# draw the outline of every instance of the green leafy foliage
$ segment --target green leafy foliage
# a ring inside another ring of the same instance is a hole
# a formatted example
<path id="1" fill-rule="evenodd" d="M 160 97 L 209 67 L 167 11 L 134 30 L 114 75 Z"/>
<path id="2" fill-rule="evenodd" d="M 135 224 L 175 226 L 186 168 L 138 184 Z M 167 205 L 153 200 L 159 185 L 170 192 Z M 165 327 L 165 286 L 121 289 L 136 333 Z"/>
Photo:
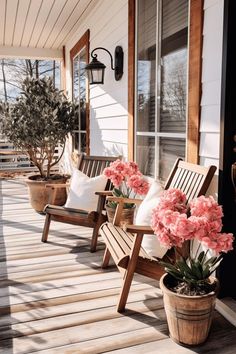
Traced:
<path id="1" fill-rule="evenodd" d="M 78 106 L 68 100 L 64 93 L 56 88 L 54 86 L 51 78 L 38 79 L 29 77 L 24 80 L 22 87 L 22 92 L 14 104 L 7 104 L 0 102 L 0 112 L 2 123 L 1 129 L 3 133 L 14 145 L 18 150 L 28 154 L 31 160 L 38 168 L 42 177 L 49 177 L 51 167 L 60 160 L 61 156 L 55 160 L 54 155 L 57 147 L 61 146 L 63 151 L 68 134 L 74 130 L 78 121 Z M 47 167 L 47 172 L 45 173 L 43 167 L 46 163 Z"/>
<path id="2" fill-rule="evenodd" d="M 121 190 L 117 188 L 113 188 L 112 192 L 113 196 L 118 197 L 125 198 L 129 198 L 128 194 L 123 194 Z M 116 209 L 118 203 L 114 201 L 110 201 L 106 204 L 108 204 L 108 206 L 114 209 Z M 124 208 L 126 209 L 130 209 L 134 207 L 136 205 L 133 203 L 124 203 Z"/>
<path id="3" fill-rule="evenodd" d="M 214 272 L 219 265 L 222 259 L 222 256 L 206 258 L 206 252 L 202 251 L 198 256 L 194 258 L 190 257 L 186 258 L 181 257 L 173 264 L 165 262 L 160 262 L 163 267 L 164 265 L 166 273 L 168 273 L 179 282 L 187 283 L 191 289 L 197 288 L 200 286 L 207 286 L 209 283 L 209 279 L 210 275 Z"/>

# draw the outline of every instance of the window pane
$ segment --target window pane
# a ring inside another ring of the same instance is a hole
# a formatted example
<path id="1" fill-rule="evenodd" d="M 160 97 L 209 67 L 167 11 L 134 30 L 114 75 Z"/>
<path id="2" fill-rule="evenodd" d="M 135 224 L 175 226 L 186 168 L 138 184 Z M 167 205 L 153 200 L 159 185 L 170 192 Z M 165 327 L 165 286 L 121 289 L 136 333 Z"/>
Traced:
<path id="1" fill-rule="evenodd" d="M 177 157 L 183 158 L 184 160 L 185 154 L 185 139 L 163 138 L 158 138 L 159 152 L 158 174 L 158 178 L 165 181 L 167 178 L 172 168 Z"/>
<path id="2" fill-rule="evenodd" d="M 163 2 L 162 26 L 161 47 L 161 86 L 160 90 L 161 94 L 160 103 L 160 120 L 158 126 L 158 131 L 165 132 L 186 132 L 186 96 L 187 74 L 187 28 L 188 0 L 169 0 Z"/>
<path id="3" fill-rule="evenodd" d="M 79 100 L 80 98 L 80 130 L 86 130 L 86 73 L 85 69 L 86 63 L 86 53 L 85 48 L 80 52 L 79 71 L 79 81 L 80 95 Z"/>
<path id="4" fill-rule="evenodd" d="M 85 69 L 86 63 L 86 48 L 83 48 L 73 60 L 73 97 L 75 101 L 79 104 L 80 110 L 79 109 L 78 125 L 76 130 L 73 135 L 73 149 L 82 152 L 86 152 L 86 133 L 81 133 L 81 131 L 86 131 L 87 125 L 87 105 L 86 98 L 87 100 L 86 83 L 86 73 Z"/>
<path id="5" fill-rule="evenodd" d="M 75 150 L 79 151 L 79 134 L 78 132 L 74 132 L 72 136 L 73 140 L 72 142 L 73 150 Z"/>
<path id="6" fill-rule="evenodd" d="M 168 176 L 171 169 L 177 157 L 185 158 L 186 109 L 187 83 L 187 76 L 188 4 L 189 0 L 137 0 L 138 9 L 137 30 L 137 108 L 136 131 L 144 135 L 143 136 L 137 135 L 136 144 L 136 159 L 143 173 L 165 180 Z M 145 136 L 145 132 L 153 132 L 152 137 Z M 179 133 L 178 138 L 173 133 Z"/>
<path id="7" fill-rule="evenodd" d="M 187 49 L 176 51 L 163 57 L 161 92 L 160 120 L 160 128 L 159 126 L 161 132 L 186 132 L 186 83 Z"/>
<path id="8" fill-rule="evenodd" d="M 138 54 L 137 72 L 138 106 L 137 121 L 137 131 L 155 131 L 155 91 L 156 53 L 156 8 L 157 4 L 156 0 L 138 0 L 138 17 L 137 50 Z"/>
<path id="9" fill-rule="evenodd" d="M 79 93 L 79 56 L 76 56 L 73 60 L 73 99 L 74 101 L 78 101 Z"/>
<path id="10" fill-rule="evenodd" d="M 80 134 L 81 140 L 81 150 L 79 151 L 83 152 L 86 152 L 86 133 L 82 133 Z"/>
<path id="11" fill-rule="evenodd" d="M 141 136 L 137 136 L 137 142 L 136 140 L 137 148 L 137 157 L 136 159 L 140 169 L 143 174 L 154 177 L 155 172 L 154 174 L 155 165 L 154 167 L 155 157 L 155 138 L 153 137 Z"/>

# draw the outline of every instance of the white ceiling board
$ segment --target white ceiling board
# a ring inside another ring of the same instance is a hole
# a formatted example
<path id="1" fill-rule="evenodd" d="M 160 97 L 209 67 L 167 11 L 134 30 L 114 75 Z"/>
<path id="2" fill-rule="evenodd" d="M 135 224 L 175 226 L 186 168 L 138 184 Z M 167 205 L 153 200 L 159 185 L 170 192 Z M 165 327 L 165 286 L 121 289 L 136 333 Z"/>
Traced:
<path id="1" fill-rule="evenodd" d="M 45 43 L 44 42 L 44 47 L 50 48 L 59 34 L 65 32 L 65 28 L 68 24 L 69 23 L 67 22 L 72 23 L 72 19 L 71 18 L 81 0 L 69 0 L 65 6 L 53 29 Z"/>
<path id="2" fill-rule="evenodd" d="M 48 17 L 49 17 L 52 10 L 54 4 L 56 0 L 43 0 L 43 2 L 34 28 L 31 34 L 31 37 L 29 42 L 29 46 L 32 47 L 36 47 L 36 45 L 39 39 L 41 34 L 45 28 L 46 26 Z"/>
<path id="3" fill-rule="evenodd" d="M 56 0 L 56 1 L 53 6 L 52 10 L 47 20 L 47 22 L 43 32 L 41 33 L 38 41 L 36 44 L 37 47 L 43 47 L 48 37 L 53 29 L 65 6 L 68 1 L 69 0 L 59 0 L 61 1 Z"/>
<path id="4" fill-rule="evenodd" d="M 21 40 L 23 34 L 24 26 L 25 28 L 25 23 L 28 13 L 31 0 L 19 0 L 19 4 L 17 14 L 14 31 L 12 45 L 15 46 L 20 46 Z"/>
<path id="5" fill-rule="evenodd" d="M 70 35 L 71 37 L 78 27 L 82 17 L 86 16 L 92 6 L 98 0 L 0 0 L 0 9 L 1 13 L 0 18 L 0 46 L 12 47 L 35 48 L 61 49 Z"/>
<path id="6" fill-rule="evenodd" d="M 53 43 L 52 48 L 60 48 L 65 42 L 66 44 L 67 39 L 75 33 L 77 27 L 79 26 L 81 18 L 86 11 L 93 2 L 93 0 L 87 1 L 89 0 L 81 0 L 81 8 L 76 10 L 73 16 L 73 19 L 74 21 L 69 22 L 67 27 L 65 25 L 63 33 L 60 33 L 57 38 L 55 42 Z M 79 11 L 77 10 L 80 10 L 80 15 L 78 16 Z M 69 26 L 70 22 L 72 24 Z"/>
<path id="7" fill-rule="evenodd" d="M 33 30 L 39 14 L 43 1 L 44 0 L 31 0 L 31 2 L 28 14 L 26 21 L 24 30 L 20 46 L 26 47 L 29 45 L 30 37 L 31 39 L 31 34 Z"/>
<path id="8" fill-rule="evenodd" d="M 8 0 L 7 3 L 6 17 L 5 28 L 5 34 L 4 45 L 8 46 L 11 45 L 12 45 L 14 29 L 15 27 L 16 18 L 19 2 L 19 0 Z"/>
<path id="9" fill-rule="evenodd" d="M 3 45 L 4 40 L 5 26 L 5 14 L 6 4 L 6 0 L 0 0 L 1 17 L 0 26 L 0 45 Z"/>

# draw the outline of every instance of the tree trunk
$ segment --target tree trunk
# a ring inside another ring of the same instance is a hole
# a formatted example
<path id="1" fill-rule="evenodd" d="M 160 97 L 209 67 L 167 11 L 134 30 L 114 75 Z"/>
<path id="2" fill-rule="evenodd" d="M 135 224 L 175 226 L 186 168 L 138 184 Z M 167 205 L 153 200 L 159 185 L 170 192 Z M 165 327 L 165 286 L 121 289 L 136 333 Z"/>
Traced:
<path id="1" fill-rule="evenodd" d="M 39 76 L 39 60 L 36 60 L 35 63 L 35 67 L 36 77 L 38 80 Z"/>
<path id="2" fill-rule="evenodd" d="M 4 64 L 5 66 L 4 59 L 1 60 L 1 64 L 2 72 L 3 81 L 4 97 L 6 103 L 7 101 L 7 93 L 6 80 L 5 71 Z"/>
<path id="3" fill-rule="evenodd" d="M 56 64 L 54 59 L 53 62 L 53 83 L 55 88 L 55 78 L 56 74 L 55 76 L 56 72 Z"/>
<path id="4" fill-rule="evenodd" d="M 31 60 L 25 60 L 26 64 L 27 71 L 27 75 L 30 75 L 28 76 L 33 77 L 33 70 Z"/>

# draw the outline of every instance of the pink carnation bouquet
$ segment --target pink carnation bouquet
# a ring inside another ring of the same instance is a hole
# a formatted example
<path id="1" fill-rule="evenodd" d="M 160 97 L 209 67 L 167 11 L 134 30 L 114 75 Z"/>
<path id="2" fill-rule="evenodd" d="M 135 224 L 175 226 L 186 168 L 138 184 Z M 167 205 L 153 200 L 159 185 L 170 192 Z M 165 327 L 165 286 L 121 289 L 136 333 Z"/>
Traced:
<path id="1" fill-rule="evenodd" d="M 162 262 L 165 269 L 180 285 L 181 292 L 191 294 L 200 294 L 207 286 L 210 275 L 214 272 L 219 265 L 222 259 L 222 254 L 232 250 L 233 246 L 233 234 L 229 233 L 221 233 L 222 225 L 222 218 L 223 214 L 222 209 L 212 196 L 208 197 L 200 196 L 189 203 L 189 207 L 187 209 L 187 199 L 184 193 L 177 189 L 168 189 L 160 199 L 160 203 L 153 209 L 152 218 L 152 227 L 158 239 L 163 246 L 170 248 L 175 247 L 179 254 L 175 263 L 173 264 Z M 186 258 L 182 257 L 180 249 L 185 241 L 190 241 L 190 255 Z M 199 241 L 194 253 L 193 240 Z"/>
<path id="2" fill-rule="evenodd" d="M 104 169 L 103 173 L 106 178 L 111 180 L 111 181 L 114 186 L 113 195 L 117 197 L 130 198 L 130 197 L 135 198 L 136 195 L 146 195 L 149 189 L 149 183 L 145 179 L 139 170 L 138 165 L 134 162 L 124 162 L 118 159 L 109 165 L 111 166 Z M 131 208 L 135 205 L 132 203 L 125 203 L 123 208 Z M 117 203 L 110 200 L 109 207 L 116 208 Z"/>

